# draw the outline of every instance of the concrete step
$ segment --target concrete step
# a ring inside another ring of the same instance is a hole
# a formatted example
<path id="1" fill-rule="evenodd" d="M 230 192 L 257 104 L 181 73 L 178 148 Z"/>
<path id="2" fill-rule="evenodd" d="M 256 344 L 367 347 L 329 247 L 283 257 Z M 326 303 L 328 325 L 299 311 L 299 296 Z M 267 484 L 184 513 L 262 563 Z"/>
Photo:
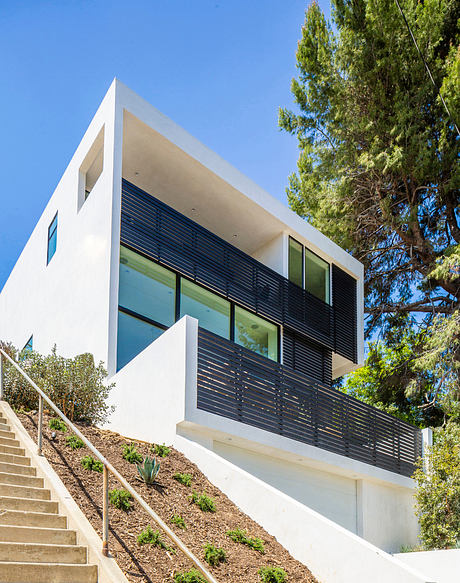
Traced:
<path id="1" fill-rule="evenodd" d="M 31 459 L 22 455 L 17 455 L 5 453 L 0 453 L 0 462 L 18 464 L 16 465 L 31 466 Z"/>
<path id="2" fill-rule="evenodd" d="M 8 425 L 6 420 L 0 418 L 0 429 L 1 431 L 5 431 L 9 432 L 11 431 L 11 427 Z"/>
<path id="3" fill-rule="evenodd" d="M 65 529 L 67 526 L 67 520 L 66 516 L 62 515 L 46 513 L 15 510 L 5 510 L 0 512 L 0 525 L 19 526 L 27 526 L 43 528 L 52 528 Z"/>
<path id="4" fill-rule="evenodd" d="M 11 447 L 19 447 L 19 441 L 13 438 L 8 438 L 0 436 L 0 445 L 3 445 Z"/>
<path id="5" fill-rule="evenodd" d="M 15 464 L 4 462 L 0 462 L 0 473 L 6 473 L 19 474 L 29 476 L 36 476 L 36 468 L 34 467 L 21 465 L 19 464 Z"/>
<path id="6" fill-rule="evenodd" d="M 0 510 L 15 510 L 28 511 L 41 513 L 58 514 L 58 503 L 54 501 L 12 497 L 0 496 Z"/>
<path id="7" fill-rule="evenodd" d="M 15 433 L 9 430 L 0 430 L 0 437 L 10 439 L 15 439 L 16 436 Z"/>
<path id="8" fill-rule="evenodd" d="M 15 455 L 20 456 L 25 456 L 25 449 L 18 447 L 11 446 L 7 445 L 2 445 L 0 439 L 0 453 Z"/>
<path id="9" fill-rule="evenodd" d="M 5 542 L 43 543 L 47 544 L 76 545 L 76 531 L 56 528 L 45 528 L 26 526 L 22 526 L 0 525 L 0 541 Z"/>
<path id="10" fill-rule="evenodd" d="M 43 478 L 31 476 L 27 476 L 20 474 L 16 474 L 10 473 L 0 472 L 0 484 L 12 484 L 24 486 L 39 487 L 39 488 L 43 487 L 44 483 Z"/>
<path id="11" fill-rule="evenodd" d="M 34 563 L 12 562 L 4 562 L 0 564 L 0 581 L 3 583 L 65 583 L 97 583 L 97 565 L 57 565 L 53 563 Z"/>
<path id="12" fill-rule="evenodd" d="M 0 562 L 16 562 L 39 563 L 77 564 L 87 564 L 87 551 L 86 547 L 74 545 L 63 545 L 15 542 L 0 542 Z"/>
<path id="13" fill-rule="evenodd" d="M 0 484 L 0 496 L 16 497 L 21 498 L 26 498 L 44 500 L 51 500 L 50 490 L 43 488 L 36 488 L 28 486 L 22 486 L 7 484 Z"/>

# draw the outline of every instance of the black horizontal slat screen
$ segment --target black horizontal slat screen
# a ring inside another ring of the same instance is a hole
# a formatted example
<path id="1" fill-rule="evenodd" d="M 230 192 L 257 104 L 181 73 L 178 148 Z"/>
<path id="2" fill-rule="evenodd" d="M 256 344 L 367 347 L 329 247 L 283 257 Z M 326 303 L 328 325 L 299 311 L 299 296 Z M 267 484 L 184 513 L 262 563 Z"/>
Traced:
<path id="1" fill-rule="evenodd" d="M 243 347 L 199 327 L 198 340 L 198 371 L 197 408 L 281 435 L 388 470 L 407 476 L 414 472 L 416 459 L 421 455 L 421 430 L 310 378 L 299 372 L 258 355 Z"/>
<path id="2" fill-rule="evenodd" d="M 357 325 L 357 299 L 356 280 L 334 264 L 332 267 L 332 294 L 334 309 L 334 350 L 339 354 L 357 363 L 357 337 L 356 333 Z"/>
<path id="3" fill-rule="evenodd" d="M 202 284 L 258 314 L 308 337 L 332 350 L 337 343 L 339 354 L 346 356 L 349 351 L 342 353 L 342 344 L 334 342 L 334 316 L 332 307 L 294 284 L 276 272 L 249 256 L 219 237 L 127 181 L 123 179 L 122 190 L 121 242 L 126 245 Z"/>
<path id="4" fill-rule="evenodd" d="M 285 327 L 283 331 L 283 364 L 293 369 L 303 373 L 315 380 L 323 382 L 328 385 L 331 385 L 332 369 L 332 354 L 329 349 L 311 341 Z"/>

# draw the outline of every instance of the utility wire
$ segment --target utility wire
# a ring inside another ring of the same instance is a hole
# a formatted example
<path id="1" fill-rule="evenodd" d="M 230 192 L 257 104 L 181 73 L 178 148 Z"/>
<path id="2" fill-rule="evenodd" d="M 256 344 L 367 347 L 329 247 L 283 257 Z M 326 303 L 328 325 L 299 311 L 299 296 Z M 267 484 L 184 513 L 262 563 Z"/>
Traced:
<path id="1" fill-rule="evenodd" d="M 402 16 L 413 41 L 420 57 L 422 60 L 430 78 L 433 85 L 438 93 L 440 98 L 449 117 L 453 124 L 458 135 L 460 136 L 460 131 L 455 121 L 452 116 L 446 103 L 439 89 L 436 84 L 429 67 L 420 49 L 404 13 L 402 9 L 398 0 L 395 0 L 396 3 Z"/>

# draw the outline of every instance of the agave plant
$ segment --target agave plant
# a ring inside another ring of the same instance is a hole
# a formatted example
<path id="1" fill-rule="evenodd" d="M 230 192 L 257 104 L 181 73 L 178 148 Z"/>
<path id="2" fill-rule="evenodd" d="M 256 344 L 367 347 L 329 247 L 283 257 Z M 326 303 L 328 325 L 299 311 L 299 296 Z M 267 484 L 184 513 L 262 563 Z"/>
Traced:
<path id="1" fill-rule="evenodd" d="M 142 464 L 136 464 L 139 473 L 142 480 L 147 484 L 153 484 L 159 472 L 160 468 L 160 462 L 157 462 L 155 458 L 150 458 L 147 456 L 144 460 Z"/>

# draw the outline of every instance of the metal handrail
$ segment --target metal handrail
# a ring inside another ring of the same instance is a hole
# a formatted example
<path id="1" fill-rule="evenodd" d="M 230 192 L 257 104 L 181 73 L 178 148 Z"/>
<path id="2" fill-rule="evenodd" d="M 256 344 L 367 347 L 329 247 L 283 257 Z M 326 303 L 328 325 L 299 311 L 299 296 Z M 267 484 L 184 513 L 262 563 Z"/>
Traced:
<path id="1" fill-rule="evenodd" d="M 146 512 L 178 547 L 204 576 L 209 583 L 218 583 L 214 577 L 180 539 L 125 479 L 98 450 L 79 430 L 60 410 L 26 373 L 4 350 L 0 348 L 0 400 L 4 399 L 3 358 L 7 359 L 30 384 L 39 395 L 39 412 L 37 445 L 39 455 L 42 455 L 43 413 L 43 400 L 47 403 L 51 408 L 72 430 L 85 444 L 88 449 L 103 463 L 103 523 L 102 554 L 107 557 L 109 553 L 108 542 L 109 525 L 108 510 L 108 473 L 110 472 L 134 498 Z"/>

